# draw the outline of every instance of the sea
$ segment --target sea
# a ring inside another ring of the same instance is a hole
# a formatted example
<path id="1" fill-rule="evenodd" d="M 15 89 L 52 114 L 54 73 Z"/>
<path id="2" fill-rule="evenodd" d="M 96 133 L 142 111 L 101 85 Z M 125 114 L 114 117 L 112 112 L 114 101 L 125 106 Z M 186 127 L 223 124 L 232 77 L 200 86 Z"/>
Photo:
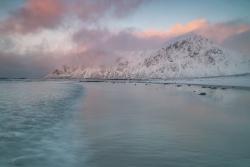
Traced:
<path id="1" fill-rule="evenodd" d="M 80 82 L 76 80 L 47 80 L 25 79 L 21 80 L 1 79 L 0 84 L 0 167 L 13 167 L 17 166 L 28 167 L 169 167 L 177 167 L 181 166 L 190 167 L 250 167 L 250 89 L 229 88 L 223 89 L 219 87 L 215 89 L 205 88 L 198 85 L 169 85 L 149 83 L 137 83 L 124 81 L 106 82 Z M 203 96 L 198 95 L 203 92 L 207 94 Z"/>

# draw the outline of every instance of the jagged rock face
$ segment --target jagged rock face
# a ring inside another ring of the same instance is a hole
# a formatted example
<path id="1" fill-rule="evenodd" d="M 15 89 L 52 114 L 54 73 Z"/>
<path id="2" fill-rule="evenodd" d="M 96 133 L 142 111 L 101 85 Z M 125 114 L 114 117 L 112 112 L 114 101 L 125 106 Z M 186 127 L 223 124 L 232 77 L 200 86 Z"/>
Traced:
<path id="1" fill-rule="evenodd" d="M 117 52 L 118 57 L 117 63 L 111 67 L 106 67 L 102 66 L 98 67 L 76 66 L 64 66 L 57 69 L 45 77 L 47 78 L 167 78 L 190 77 L 203 77 L 227 75 L 233 75 L 237 74 L 250 73 L 250 57 L 245 55 L 242 53 L 234 51 L 230 51 L 214 44 L 205 38 L 197 35 L 186 37 L 179 37 L 171 42 L 160 48 L 151 50 L 132 52 Z"/>

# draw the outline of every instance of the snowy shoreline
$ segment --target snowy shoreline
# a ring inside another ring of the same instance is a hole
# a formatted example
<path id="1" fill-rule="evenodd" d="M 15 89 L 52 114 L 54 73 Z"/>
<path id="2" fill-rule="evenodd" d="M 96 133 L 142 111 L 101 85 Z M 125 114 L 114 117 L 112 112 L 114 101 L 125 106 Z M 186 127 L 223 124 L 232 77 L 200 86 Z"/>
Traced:
<path id="1" fill-rule="evenodd" d="M 78 81 L 81 82 L 104 82 L 123 83 L 140 83 L 159 84 L 179 84 L 192 85 L 211 86 L 221 87 L 230 88 L 228 87 L 235 88 L 243 88 L 250 89 L 250 76 L 249 74 L 247 75 L 233 76 L 217 77 L 197 78 L 188 78 L 182 79 L 184 78 L 172 79 L 85 79 Z"/>
<path id="2" fill-rule="evenodd" d="M 203 78 L 185 79 L 175 79 L 160 81 L 161 80 L 157 81 L 154 82 L 165 84 L 165 83 L 176 84 L 196 85 L 212 86 L 235 87 L 246 88 L 250 88 L 250 76 L 231 76 L 229 77 L 215 77 Z"/>

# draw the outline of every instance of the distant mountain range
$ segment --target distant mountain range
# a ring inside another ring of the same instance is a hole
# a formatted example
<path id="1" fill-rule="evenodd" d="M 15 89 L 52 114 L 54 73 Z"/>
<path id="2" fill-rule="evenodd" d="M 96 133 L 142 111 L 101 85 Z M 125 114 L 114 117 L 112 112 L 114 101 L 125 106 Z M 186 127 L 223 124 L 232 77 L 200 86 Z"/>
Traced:
<path id="1" fill-rule="evenodd" d="M 238 51 L 232 51 L 221 47 L 213 43 L 207 38 L 191 33 L 175 38 L 155 49 L 141 51 L 125 52 L 115 52 L 111 54 L 117 54 L 117 59 L 113 66 L 89 66 L 83 65 L 75 66 L 65 65 L 55 70 L 44 78 L 105 78 L 109 79 L 114 78 L 118 79 L 133 78 L 183 78 L 200 77 L 223 76 L 250 73 L 250 57 Z"/>

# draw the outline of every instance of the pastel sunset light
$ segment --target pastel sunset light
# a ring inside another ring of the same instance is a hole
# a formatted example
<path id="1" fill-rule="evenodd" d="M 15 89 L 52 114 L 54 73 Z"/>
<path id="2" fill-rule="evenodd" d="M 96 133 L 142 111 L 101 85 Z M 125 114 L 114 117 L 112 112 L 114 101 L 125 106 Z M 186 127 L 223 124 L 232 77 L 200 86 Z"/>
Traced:
<path id="1" fill-rule="evenodd" d="M 73 63 L 81 61 L 81 57 L 87 57 L 93 62 L 102 60 L 97 59 L 94 53 L 97 51 L 106 51 L 119 50 L 124 51 L 143 50 L 153 48 L 165 42 L 174 37 L 192 32 L 205 37 L 211 40 L 219 45 L 229 49 L 241 51 L 250 56 L 250 1 L 246 0 L 215 0 L 207 1 L 189 0 L 191 1 L 179 0 L 175 1 L 169 0 L 20 0 L 10 1 L 6 0 L 0 2 L 0 77 L 43 77 L 54 69 L 66 63 Z M 106 55 L 108 60 L 110 55 Z"/>

